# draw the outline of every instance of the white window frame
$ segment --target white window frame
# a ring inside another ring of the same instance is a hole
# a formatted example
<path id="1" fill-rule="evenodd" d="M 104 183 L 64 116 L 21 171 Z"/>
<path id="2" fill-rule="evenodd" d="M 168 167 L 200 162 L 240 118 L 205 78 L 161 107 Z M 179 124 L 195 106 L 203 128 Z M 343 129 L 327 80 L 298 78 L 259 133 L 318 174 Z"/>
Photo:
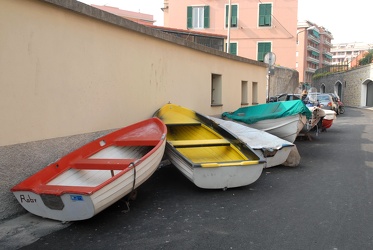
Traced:
<path id="1" fill-rule="evenodd" d="M 195 29 L 203 29 L 204 27 L 204 6 L 192 6 L 192 27 Z"/>

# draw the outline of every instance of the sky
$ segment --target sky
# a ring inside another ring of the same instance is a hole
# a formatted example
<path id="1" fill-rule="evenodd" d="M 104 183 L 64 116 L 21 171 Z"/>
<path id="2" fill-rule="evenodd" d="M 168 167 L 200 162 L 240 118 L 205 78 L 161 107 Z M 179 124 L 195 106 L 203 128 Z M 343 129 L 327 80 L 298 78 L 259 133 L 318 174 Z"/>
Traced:
<path id="1" fill-rule="evenodd" d="M 333 37 L 332 43 L 345 43 L 356 42 L 373 43 L 373 33 L 370 28 L 373 5 L 373 0 L 355 0 L 351 1 L 333 0 L 298 0 L 298 21 L 302 21 L 307 20 L 325 28 L 332 33 Z M 81 2 L 88 4 L 104 5 L 121 8 L 121 9 L 153 15 L 154 19 L 156 20 L 155 25 L 163 26 L 163 13 L 161 9 L 163 6 L 164 0 L 78 0 Z M 230 1 L 234 4 L 234 0 Z"/>
<path id="2" fill-rule="evenodd" d="M 307 20 L 314 23 L 319 26 L 322 26 L 331 32 L 334 38 L 331 43 L 343 43 L 356 42 L 373 43 L 373 32 L 371 32 L 370 27 L 373 4 L 373 0 L 355 0 L 351 1 L 333 0 L 298 0 L 298 21 Z"/>

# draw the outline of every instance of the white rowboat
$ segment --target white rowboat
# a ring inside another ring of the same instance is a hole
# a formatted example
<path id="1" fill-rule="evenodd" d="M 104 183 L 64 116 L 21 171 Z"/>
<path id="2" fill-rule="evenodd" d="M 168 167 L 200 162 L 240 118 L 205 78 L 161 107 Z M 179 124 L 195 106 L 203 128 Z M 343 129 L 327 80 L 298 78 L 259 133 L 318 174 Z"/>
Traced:
<path id="1" fill-rule="evenodd" d="M 116 131 L 91 142 L 56 161 L 15 186 L 11 190 L 21 205 L 29 212 L 39 216 L 61 221 L 74 221 L 88 219 L 100 212 L 133 191 L 143 183 L 153 174 L 160 164 L 165 150 L 167 129 L 163 122 L 157 118 L 151 118 Z"/>

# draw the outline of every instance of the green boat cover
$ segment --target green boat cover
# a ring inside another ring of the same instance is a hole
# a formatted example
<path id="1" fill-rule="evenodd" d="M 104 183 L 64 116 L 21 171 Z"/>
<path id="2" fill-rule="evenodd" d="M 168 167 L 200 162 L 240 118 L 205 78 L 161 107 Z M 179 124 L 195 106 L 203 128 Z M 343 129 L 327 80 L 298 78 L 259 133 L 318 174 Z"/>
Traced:
<path id="1" fill-rule="evenodd" d="M 312 116 L 312 113 L 301 100 L 293 100 L 291 101 L 287 101 L 273 102 L 252 106 L 242 107 L 233 112 L 224 112 L 222 115 L 223 118 L 229 118 L 227 119 L 243 122 L 248 124 L 252 124 L 261 120 L 269 119 L 273 119 L 300 114 L 305 115 L 309 120 Z"/>

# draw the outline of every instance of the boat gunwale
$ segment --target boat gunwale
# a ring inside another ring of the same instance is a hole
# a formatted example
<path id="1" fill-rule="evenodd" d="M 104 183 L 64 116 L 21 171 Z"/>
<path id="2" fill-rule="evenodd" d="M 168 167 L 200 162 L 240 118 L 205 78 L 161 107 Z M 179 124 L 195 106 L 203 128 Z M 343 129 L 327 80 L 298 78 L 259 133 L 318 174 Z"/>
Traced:
<path id="1" fill-rule="evenodd" d="M 216 161 L 207 161 L 198 163 L 194 162 L 189 158 L 184 155 L 184 154 L 180 152 L 174 147 L 168 143 L 168 144 L 171 148 L 168 149 L 173 151 L 172 152 L 178 155 L 184 162 L 188 164 L 191 169 L 198 168 L 226 167 L 244 166 L 248 166 L 252 165 L 265 163 L 266 161 L 260 157 L 256 160 L 244 159 L 233 161 L 235 160 L 228 161 L 224 161 L 220 162 Z M 232 150 L 236 150 L 232 147 L 231 146 Z M 172 148 L 176 149 L 174 150 L 170 149 Z M 256 151 L 254 155 L 257 155 Z M 210 146 L 205 146 L 208 147 Z"/>
<path id="2" fill-rule="evenodd" d="M 154 153 L 162 148 L 162 144 L 166 143 L 167 126 L 158 118 L 154 117 L 130 125 L 96 139 L 66 155 L 57 161 L 50 164 L 11 188 L 11 192 L 29 191 L 38 194 L 50 194 L 60 196 L 66 193 L 72 193 L 77 194 L 90 195 L 96 192 L 119 178 L 129 171 L 134 169 Z M 148 140 L 128 140 L 136 145 L 130 145 L 133 146 L 139 146 L 145 143 L 144 147 L 153 147 L 144 155 L 138 159 L 131 159 L 130 163 L 124 159 L 106 159 L 102 158 L 98 159 L 89 159 L 89 161 L 94 162 L 96 161 L 102 167 L 103 161 L 109 160 L 113 163 L 108 165 L 108 167 L 103 169 L 104 171 L 117 170 L 122 170 L 110 178 L 104 181 L 100 184 L 94 187 L 80 186 L 48 185 L 51 180 L 71 169 L 97 170 L 98 166 L 90 168 L 86 166 L 75 167 L 74 164 L 79 164 L 79 160 L 83 161 L 88 159 L 88 157 L 102 150 L 111 146 L 117 146 L 117 142 L 121 146 L 123 146 L 125 140 L 118 140 L 117 138 L 144 125 L 149 125 L 151 124 L 156 124 L 160 132 L 158 135 L 159 139 L 157 144 L 154 146 L 154 139 Z M 80 154 L 91 147 L 96 147 L 100 150 L 88 150 L 90 154 Z M 105 145 L 100 147 L 96 145 L 105 140 Z M 150 142 L 151 145 L 145 144 Z"/>
<path id="3" fill-rule="evenodd" d="M 182 158 L 191 165 L 192 168 L 197 167 L 201 167 L 214 164 L 215 167 L 234 166 L 232 163 L 235 163 L 235 166 L 240 165 L 251 165 L 266 162 L 256 152 L 243 142 L 236 138 L 234 139 L 239 140 L 234 143 L 225 137 L 220 134 L 220 133 L 204 123 L 201 123 L 202 127 L 206 130 L 213 133 L 222 139 L 213 139 L 191 140 L 180 140 L 182 145 L 175 145 L 171 142 L 180 141 L 178 140 L 171 141 L 167 140 L 167 144 Z M 197 163 L 179 151 L 178 148 L 190 148 L 213 147 L 217 147 L 220 146 L 228 147 L 232 150 L 241 155 L 242 159 L 234 161 L 235 160 L 229 161 L 217 162 L 218 161 L 209 161 Z M 254 160 L 249 158 L 250 153 L 258 158 Z M 205 142 L 200 144 L 193 144 L 193 142 L 197 142 L 199 141 Z M 214 143 L 214 141 L 218 141 L 221 143 Z M 210 143 L 207 141 L 213 141 Z M 183 146 L 182 143 L 186 143 Z M 243 148 L 245 149 L 243 152 Z M 230 164 L 226 164 L 230 162 Z M 233 134 L 232 136 L 234 138 Z"/>

